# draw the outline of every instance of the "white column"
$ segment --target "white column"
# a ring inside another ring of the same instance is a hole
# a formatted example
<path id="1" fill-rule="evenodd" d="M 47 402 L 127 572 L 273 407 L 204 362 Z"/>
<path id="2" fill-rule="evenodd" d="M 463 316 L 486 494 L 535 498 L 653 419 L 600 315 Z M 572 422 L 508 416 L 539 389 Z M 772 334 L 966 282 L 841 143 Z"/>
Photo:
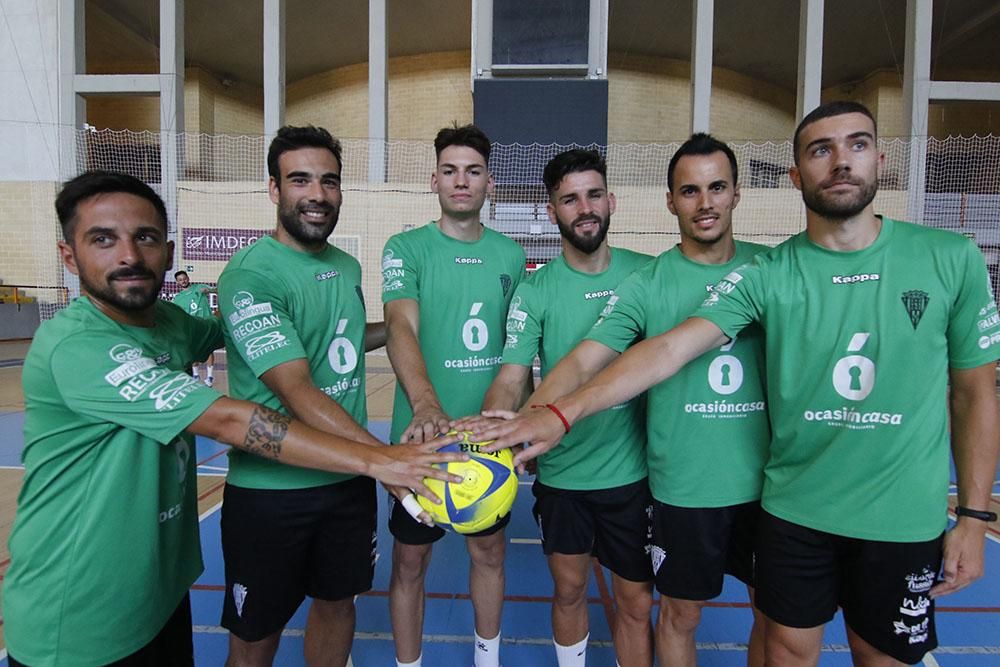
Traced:
<path id="1" fill-rule="evenodd" d="M 693 0 L 693 20 L 691 70 L 691 132 L 710 132 L 710 107 L 713 53 L 714 11 L 714 0 Z"/>
<path id="2" fill-rule="evenodd" d="M 369 158 L 368 180 L 372 183 L 383 183 L 386 178 L 386 142 L 388 134 L 387 37 L 387 15 L 386 0 L 369 0 L 369 31 L 368 36 L 369 48 L 368 71 L 368 114 Z"/>
<path id="3" fill-rule="evenodd" d="M 908 219 L 914 222 L 922 222 L 924 209 L 929 95 L 930 83 L 930 55 L 932 31 L 932 0 L 907 0 L 903 94 L 904 114 L 904 134 L 909 137 L 910 143 L 908 178 Z"/>
<path id="4" fill-rule="evenodd" d="M 59 0 L 58 13 L 59 57 L 59 122 L 61 127 L 59 133 L 59 172 L 61 180 L 68 180 L 80 171 L 77 159 L 77 136 L 86 118 L 86 100 L 76 93 L 75 76 L 84 73 L 85 59 L 85 45 L 84 0 Z"/>
<path id="5" fill-rule="evenodd" d="M 472 0 L 471 52 L 472 56 L 471 77 L 471 90 L 474 90 L 476 78 L 487 78 L 491 77 L 492 59 L 492 34 L 493 12 L 493 0 Z"/>
<path id="6" fill-rule="evenodd" d="M 800 0 L 800 8 L 796 119 L 800 120 L 819 105 L 821 96 L 823 42 L 824 0 Z"/>
<path id="7" fill-rule="evenodd" d="M 264 0 L 263 68 L 264 112 L 264 134 L 269 141 L 285 123 L 285 0 Z"/>
<path id="8" fill-rule="evenodd" d="M 608 0 L 590 0 L 590 17 L 588 47 L 588 76 L 592 79 L 601 79 L 607 77 L 607 50 L 609 7 Z"/>
<path id="9" fill-rule="evenodd" d="M 168 237 L 177 243 L 177 182 L 183 162 L 183 152 L 180 142 L 184 127 L 184 0 L 160 0 L 160 126 L 161 148 L 161 192 L 168 214 Z"/>

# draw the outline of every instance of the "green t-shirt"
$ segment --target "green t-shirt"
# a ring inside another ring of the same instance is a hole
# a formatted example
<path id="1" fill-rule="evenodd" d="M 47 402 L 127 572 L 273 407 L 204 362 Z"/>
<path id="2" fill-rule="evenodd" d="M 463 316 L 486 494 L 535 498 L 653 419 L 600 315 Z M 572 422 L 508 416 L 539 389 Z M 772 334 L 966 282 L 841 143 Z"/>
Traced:
<path id="1" fill-rule="evenodd" d="M 651 492 L 659 502 L 686 507 L 720 507 L 752 501 L 760 497 L 764 464 L 770 435 L 763 378 L 763 343 L 760 329 L 753 326 L 732 342 L 691 362 L 676 375 L 647 391 L 647 452 Z M 666 252 L 625 280 L 617 289 L 604 314 L 586 337 L 621 352 L 638 340 L 664 333 L 686 319 L 698 306 L 720 278 L 769 248 L 761 245 L 737 242 L 735 256 L 726 264 L 703 264 L 690 260 L 676 247 Z"/>
<path id="2" fill-rule="evenodd" d="M 290 248 L 267 236 L 234 255 L 219 278 L 219 306 L 225 328 L 230 392 L 234 398 L 251 400 L 288 415 L 278 397 L 259 379 L 266 371 L 290 360 L 305 359 L 309 364 L 313 384 L 333 399 L 359 424 L 367 426 L 364 344 L 366 317 L 359 264 L 352 256 L 329 244 L 316 256 Z M 244 488 L 277 489 L 301 489 L 344 481 L 354 476 L 291 466 L 232 449 L 228 482 Z"/>
<path id="3" fill-rule="evenodd" d="M 724 278 L 696 314 L 713 322 L 731 337 L 752 321 L 759 321 L 765 330 L 768 385 L 773 435 L 761 502 L 772 515 L 822 531 L 863 539 L 903 542 L 933 539 L 945 529 L 949 473 L 947 389 L 949 367 L 964 369 L 983 365 L 1000 357 L 1000 323 L 982 255 L 973 242 L 956 234 L 885 219 L 879 236 L 870 247 L 854 252 L 836 252 L 817 246 L 803 232 Z"/>
<path id="4" fill-rule="evenodd" d="M 177 293 L 171 301 L 177 305 L 190 315 L 204 318 L 211 317 L 212 314 L 208 292 L 211 288 L 205 284 L 191 284 L 189 287 Z"/>
<path id="5" fill-rule="evenodd" d="M 504 341 L 504 324 L 508 306 L 514 291 L 525 275 L 525 254 L 517 243 L 486 227 L 479 240 L 472 242 L 456 240 L 442 233 L 436 223 L 432 223 L 393 236 L 386 242 L 382 264 L 383 281 L 382 296 L 384 304 L 399 299 L 413 299 L 418 302 L 420 323 L 419 342 L 428 374 L 446 414 L 453 418 L 478 413 L 485 393 L 499 369 Z M 412 418 L 412 411 L 401 385 L 397 383 L 390 440 L 397 442 Z"/>
<path id="6" fill-rule="evenodd" d="M 121 325 L 101 313 L 87 298 L 79 298 L 39 328 L 24 363 L 25 426 L 24 479 L 10 541 L 11 564 L 3 585 L 4 634 L 9 652 L 29 665 L 104 665 L 137 651 L 158 633 L 203 568 L 199 540 L 194 437 L 182 432 L 221 396 L 183 371 L 223 343 L 219 322 L 189 317 L 175 305 L 157 301 L 154 328 Z"/>
<path id="7" fill-rule="evenodd" d="M 607 270 L 596 274 L 579 272 L 568 265 L 562 254 L 541 268 L 517 288 L 508 313 L 506 342 L 503 354 L 503 363 L 530 367 L 536 355 L 540 357 L 542 377 L 577 345 L 591 327 L 617 286 L 631 273 L 651 260 L 650 256 L 618 248 L 611 248 L 611 260 Z M 646 477 L 644 414 L 644 398 L 638 397 L 580 421 L 556 448 L 538 458 L 537 476 L 541 483 L 557 488 L 579 490 L 611 488 L 635 482 Z"/>

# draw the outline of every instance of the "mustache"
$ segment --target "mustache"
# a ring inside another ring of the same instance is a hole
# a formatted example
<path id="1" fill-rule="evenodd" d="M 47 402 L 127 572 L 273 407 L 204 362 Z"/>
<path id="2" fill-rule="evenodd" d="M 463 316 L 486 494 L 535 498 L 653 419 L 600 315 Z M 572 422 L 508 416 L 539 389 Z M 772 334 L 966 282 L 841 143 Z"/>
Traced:
<path id="1" fill-rule="evenodd" d="M 308 204 L 297 206 L 298 210 L 303 211 L 315 211 L 330 212 L 334 210 L 334 208 L 332 205 L 325 203 L 320 203 L 318 204 Z"/>
<path id="2" fill-rule="evenodd" d="M 595 215 L 584 215 L 575 219 L 572 224 L 575 225 L 584 222 L 594 222 L 601 225 L 602 219 Z"/>
<path id="3" fill-rule="evenodd" d="M 155 274 L 147 269 L 138 267 L 119 269 L 107 275 L 107 280 L 125 279 L 134 278 L 155 278 Z"/>
<path id="4" fill-rule="evenodd" d="M 820 187 L 825 188 L 830 187 L 835 184 L 840 184 L 845 183 L 858 186 L 864 185 L 863 179 L 851 176 L 835 176 L 821 182 Z"/>

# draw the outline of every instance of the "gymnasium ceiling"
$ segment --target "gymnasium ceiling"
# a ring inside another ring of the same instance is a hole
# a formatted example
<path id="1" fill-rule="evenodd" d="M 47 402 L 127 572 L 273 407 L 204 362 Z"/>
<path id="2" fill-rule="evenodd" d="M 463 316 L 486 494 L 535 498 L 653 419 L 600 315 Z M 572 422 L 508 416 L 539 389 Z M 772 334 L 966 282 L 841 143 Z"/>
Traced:
<path id="1" fill-rule="evenodd" d="M 714 64 L 794 91 L 796 80 L 799 0 L 716 0 L 715 9 Z M 896 71 L 902 79 L 906 0 L 826 0 L 823 71 L 823 87 L 859 81 L 877 69 Z M 286 0 L 286 80 L 291 82 L 338 67 L 367 61 L 368 0 Z M 187 0 L 185 23 L 187 65 L 198 65 L 221 77 L 254 86 L 262 85 L 262 0 Z M 953 78 L 955 70 L 973 70 L 979 79 L 1000 81 L 1000 2 L 993 0 L 933 0 L 932 78 Z M 622 54 L 650 55 L 688 60 L 691 46 L 691 0 L 610 0 L 609 35 L 609 68 L 614 68 Z M 471 0 L 388 0 L 389 57 L 470 48 Z M 158 0 L 87 0 L 88 11 L 93 6 L 126 26 L 138 38 L 133 40 L 101 40 L 88 33 L 88 60 L 137 62 L 148 58 L 158 41 Z"/>

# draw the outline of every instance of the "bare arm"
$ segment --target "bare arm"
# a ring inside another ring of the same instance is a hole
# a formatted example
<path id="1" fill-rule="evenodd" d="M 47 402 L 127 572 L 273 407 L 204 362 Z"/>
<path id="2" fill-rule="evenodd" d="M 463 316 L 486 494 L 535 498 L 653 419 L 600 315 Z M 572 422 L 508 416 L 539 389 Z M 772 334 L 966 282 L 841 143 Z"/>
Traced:
<path id="1" fill-rule="evenodd" d="M 603 344 L 592 340 L 583 340 L 568 354 L 562 358 L 546 376 L 540 385 L 528 400 L 528 404 L 539 404 L 552 403 L 557 399 L 571 393 L 594 377 L 618 357 L 619 353 Z"/>
<path id="2" fill-rule="evenodd" d="M 413 418 L 401 437 L 401 442 L 413 441 L 422 442 L 432 439 L 438 432 L 447 432 L 449 419 L 443 411 L 438 397 L 429 379 L 425 362 L 418 342 L 419 324 L 419 305 L 414 299 L 400 299 L 385 304 L 384 309 L 387 332 L 386 348 L 393 368 L 413 411 Z"/>
<path id="3" fill-rule="evenodd" d="M 643 341 L 630 348 L 617 359 L 571 393 L 548 403 L 553 403 L 571 425 L 580 419 L 628 400 L 673 375 L 690 361 L 707 351 L 724 344 L 727 338 L 716 325 L 702 318 L 690 318 L 668 332 Z M 556 445 L 565 433 L 563 422 L 551 410 L 535 409 L 514 420 L 500 424 L 476 434 L 476 438 L 498 440 L 488 448 L 492 450 L 530 441 L 531 446 L 514 457 L 516 463 L 530 459 L 535 451 L 547 451 Z M 540 391 L 546 386 L 543 381 Z"/>
<path id="4" fill-rule="evenodd" d="M 950 404 L 952 449 L 957 476 L 959 505 L 977 510 L 988 510 L 1000 446 L 1000 415 L 995 388 L 996 366 L 992 363 L 965 370 L 952 369 L 950 373 L 951 383 Z M 984 569 L 984 548 L 987 523 L 971 517 L 959 517 L 955 526 L 945 537 L 943 571 L 945 579 L 931 590 L 932 597 L 939 597 L 961 589 L 982 576 Z"/>
<path id="5" fill-rule="evenodd" d="M 278 398 L 286 409 L 294 418 L 315 429 L 363 443 L 377 446 L 384 445 L 358 423 L 332 398 L 316 387 L 305 359 L 296 359 L 278 365 L 268 370 L 261 376 L 261 380 Z"/>
<path id="6" fill-rule="evenodd" d="M 368 352 L 385 346 L 387 337 L 385 322 L 366 323 L 365 336 L 365 351 Z"/>
<path id="7" fill-rule="evenodd" d="M 482 407 L 484 411 L 494 410 L 517 411 L 525 401 L 532 387 L 532 367 L 515 364 L 503 364 L 499 372 L 492 382 L 483 399 Z"/>
<path id="8" fill-rule="evenodd" d="M 387 484 L 408 487 L 431 499 L 436 498 L 423 483 L 424 476 L 456 482 L 462 480 L 454 475 L 446 475 L 431 463 L 464 459 L 464 457 L 434 451 L 448 440 L 407 447 L 375 447 L 317 430 L 261 405 L 222 397 L 214 402 L 187 430 L 233 446 L 255 455 L 286 464 L 322 470 L 370 476 Z"/>

